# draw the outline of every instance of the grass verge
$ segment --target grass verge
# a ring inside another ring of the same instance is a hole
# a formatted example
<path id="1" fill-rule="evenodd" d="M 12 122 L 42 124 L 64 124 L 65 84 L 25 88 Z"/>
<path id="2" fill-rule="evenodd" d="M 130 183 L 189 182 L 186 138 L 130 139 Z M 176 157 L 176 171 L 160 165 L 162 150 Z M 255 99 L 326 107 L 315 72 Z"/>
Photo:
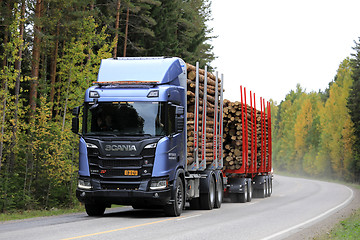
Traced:
<path id="1" fill-rule="evenodd" d="M 70 209 L 56 209 L 56 208 L 49 210 L 38 210 L 18 211 L 6 213 L 1 213 L 0 216 L 0 222 L 25 219 L 37 217 L 53 216 L 67 214 L 73 213 L 84 212 L 84 206 L 79 204 Z"/>
<path id="2" fill-rule="evenodd" d="M 360 209 L 357 210 L 357 211 L 348 218 L 344 220 L 339 222 L 329 233 L 314 239 L 319 240 L 326 240 L 331 239 L 338 240 L 342 239 L 351 240 L 356 240 L 360 239 Z"/>

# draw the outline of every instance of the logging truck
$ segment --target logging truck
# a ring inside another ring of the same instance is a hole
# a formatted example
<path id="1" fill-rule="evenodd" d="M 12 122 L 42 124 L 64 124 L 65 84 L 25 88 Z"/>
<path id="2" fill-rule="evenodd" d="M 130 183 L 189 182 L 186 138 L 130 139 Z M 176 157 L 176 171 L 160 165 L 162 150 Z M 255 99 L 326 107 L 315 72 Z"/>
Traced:
<path id="1" fill-rule="evenodd" d="M 84 104 L 73 109 L 72 131 L 79 135 L 79 173 L 76 197 L 85 204 L 86 213 L 90 216 L 102 216 L 105 210 L 113 204 L 130 205 L 135 209 L 157 208 L 163 209 L 168 216 L 180 216 L 188 201 L 190 209 L 207 209 L 220 208 L 225 195 L 239 202 L 251 201 L 253 192 L 262 197 L 270 196 L 272 187 L 270 171 L 271 167 L 271 141 L 270 114 L 265 114 L 265 106 L 262 100 L 260 112 L 255 106 L 248 106 L 245 101 L 233 103 L 223 100 L 223 74 L 220 79 L 217 72 L 214 76 L 205 69 L 199 69 L 199 63 L 193 66 L 176 57 L 144 57 L 140 58 L 121 58 L 105 59 L 101 61 L 98 77 L 94 85 L 86 90 Z"/>

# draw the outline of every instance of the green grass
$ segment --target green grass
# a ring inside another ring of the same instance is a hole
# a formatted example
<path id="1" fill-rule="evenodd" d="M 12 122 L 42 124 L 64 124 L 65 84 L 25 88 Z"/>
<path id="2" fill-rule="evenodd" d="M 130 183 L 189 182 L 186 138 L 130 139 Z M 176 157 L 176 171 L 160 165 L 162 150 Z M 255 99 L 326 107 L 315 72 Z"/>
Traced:
<path id="1" fill-rule="evenodd" d="M 73 213 L 84 212 L 84 206 L 79 204 L 74 207 L 75 208 L 67 209 L 61 209 L 41 210 L 35 210 L 21 211 L 17 211 L 6 213 L 1 213 L 0 216 L 0 222 L 25 219 L 37 217 L 53 216 L 67 214 Z"/>
<path id="2" fill-rule="evenodd" d="M 67 214 L 85 212 L 85 206 L 79 203 L 73 208 L 61 209 L 41 210 L 34 210 L 20 211 L 16 211 L 5 213 L 1 213 L 0 216 L 0 223 L 5 221 L 18 220 L 33 218 L 38 217 L 54 216 Z M 122 205 L 119 205 L 113 204 L 111 208 L 122 207 Z"/>
<path id="3" fill-rule="evenodd" d="M 339 240 L 356 240 L 360 239 L 360 209 L 357 210 L 357 211 L 348 218 L 344 220 L 339 223 L 328 233 L 318 238 L 314 238 L 317 240 L 326 240 L 330 239 Z"/>

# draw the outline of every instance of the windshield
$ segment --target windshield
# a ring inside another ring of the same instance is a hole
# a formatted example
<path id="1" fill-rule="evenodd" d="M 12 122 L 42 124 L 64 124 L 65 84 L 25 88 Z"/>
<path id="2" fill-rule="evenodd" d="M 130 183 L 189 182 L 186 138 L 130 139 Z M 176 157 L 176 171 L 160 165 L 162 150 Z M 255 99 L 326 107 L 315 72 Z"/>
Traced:
<path id="1" fill-rule="evenodd" d="M 156 102 L 110 102 L 105 103 L 87 104 L 85 105 L 84 125 L 85 135 L 107 135 L 111 136 L 130 135 L 140 135 L 161 136 L 166 134 L 165 127 L 165 112 L 164 103 Z"/>

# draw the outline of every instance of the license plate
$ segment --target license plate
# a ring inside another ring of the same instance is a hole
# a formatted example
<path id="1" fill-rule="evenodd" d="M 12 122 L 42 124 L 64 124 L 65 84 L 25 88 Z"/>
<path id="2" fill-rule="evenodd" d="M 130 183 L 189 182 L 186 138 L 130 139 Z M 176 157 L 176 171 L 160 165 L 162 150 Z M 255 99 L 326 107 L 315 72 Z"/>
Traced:
<path id="1" fill-rule="evenodd" d="M 137 176 L 138 175 L 138 171 L 136 170 L 125 170 L 124 175 L 127 176 Z"/>

